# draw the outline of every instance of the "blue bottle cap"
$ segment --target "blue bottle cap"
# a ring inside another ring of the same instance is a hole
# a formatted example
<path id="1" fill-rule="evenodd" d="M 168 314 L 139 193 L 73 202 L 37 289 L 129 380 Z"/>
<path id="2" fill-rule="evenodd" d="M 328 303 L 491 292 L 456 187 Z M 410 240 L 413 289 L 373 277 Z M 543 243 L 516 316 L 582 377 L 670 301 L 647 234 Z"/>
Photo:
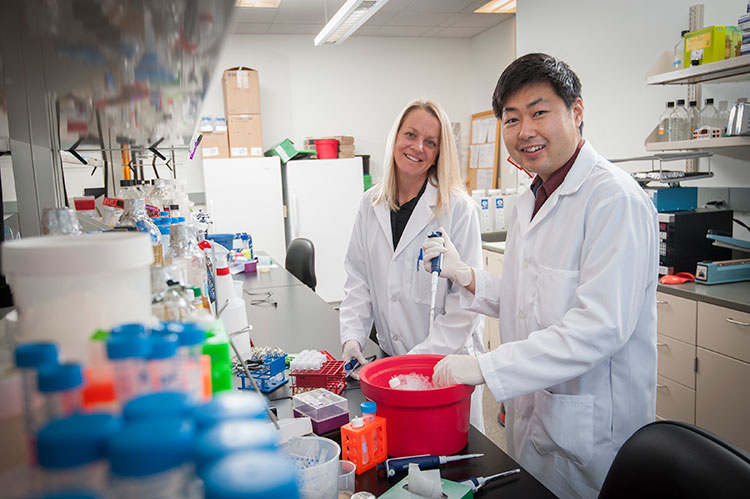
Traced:
<path id="1" fill-rule="evenodd" d="M 50 422 L 39 431 L 36 442 L 38 463 L 42 468 L 51 469 L 71 468 L 81 466 L 101 460 L 106 457 L 106 444 L 109 438 L 121 428 L 121 420 L 113 415 L 103 413 L 92 413 L 88 414 L 76 414 Z"/>
<path id="2" fill-rule="evenodd" d="M 167 217 L 169 216 L 169 212 L 167 211 L 161 211 L 160 213 L 160 217 Z"/>
<path id="3" fill-rule="evenodd" d="M 177 217 L 178 223 L 184 223 L 186 221 L 185 217 Z"/>
<path id="4" fill-rule="evenodd" d="M 151 330 L 152 334 L 162 335 L 169 334 L 173 334 L 177 335 L 181 334 L 184 329 L 184 325 L 180 322 L 170 321 L 163 321 L 152 327 Z"/>
<path id="5" fill-rule="evenodd" d="M 168 418 L 179 418 L 184 419 L 192 416 L 194 406 L 189 396 L 185 393 L 181 392 L 164 391 L 143 395 L 135 398 L 129 401 L 123 409 L 123 417 L 127 423 L 149 420 L 154 420 Z"/>
<path id="6" fill-rule="evenodd" d="M 94 492 L 84 489 L 67 489 L 65 490 L 48 492 L 41 496 L 39 496 L 39 499 L 99 499 L 102 497 Z"/>
<path id="7" fill-rule="evenodd" d="M 208 402 L 196 408 L 193 414 L 198 431 L 203 431 L 218 423 L 233 420 L 260 420 L 267 421 L 266 409 L 267 405 L 265 398 L 256 392 L 238 393 L 224 393 L 216 395 Z"/>
<path id="8" fill-rule="evenodd" d="M 180 346 L 190 346 L 199 345 L 205 342 L 206 338 L 206 334 L 205 330 L 194 323 L 184 323 L 182 332 L 178 334 L 178 339 Z"/>
<path id="9" fill-rule="evenodd" d="M 169 418 L 160 420 L 140 421 L 127 425 L 111 437 L 108 444 L 108 454 L 111 472 L 115 475 L 122 477 L 139 477 L 157 474 L 177 467 L 187 462 L 190 458 L 191 445 L 194 437 L 193 425 L 190 421 L 178 418 Z"/>
<path id="10" fill-rule="evenodd" d="M 273 451 L 278 448 L 279 440 L 279 433 L 268 423 L 257 421 L 236 420 L 218 424 L 210 428 L 196 439 L 193 448 L 193 459 L 199 471 L 206 466 L 231 453 L 242 451 Z"/>
<path id="11" fill-rule="evenodd" d="M 170 234 L 171 230 L 170 226 L 161 224 L 162 225 L 158 225 L 158 228 L 161 234 L 164 235 Z"/>
<path id="12" fill-rule="evenodd" d="M 171 224 L 176 224 L 180 223 L 179 218 L 180 217 L 171 217 L 170 220 Z"/>
<path id="13" fill-rule="evenodd" d="M 296 481 L 296 468 L 284 457 L 279 453 L 249 451 L 235 453 L 223 458 L 207 467 L 203 475 L 206 499 L 236 499 L 240 497 L 248 499 L 275 497 L 290 499 L 300 499 Z"/>
<path id="14" fill-rule="evenodd" d="M 57 346 L 53 343 L 28 343 L 17 346 L 15 353 L 15 363 L 18 368 L 38 368 L 41 366 L 51 364 L 58 364 L 58 351 Z"/>
<path id="15" fill-rule="evenodd" d="M 177 353 L 178 341 L 177 336 L 173 334 L 166 334 L 162 335 L 153 335 L 149 337 L 149 340 L 151 345 L 149 359 L 165 359 L 173 357 Z"/>
<path id="16" fill-rule="evenodd" d="M 106 343 L 108 358 L 112 360 L 118 360 L 130 358 L 145 358 L 149 355 L 150 347 L 149 338 L 145 336 L 133 335 L 125 335 L 122 334 L 111 336 Z"/>
<path id="17" fill-rule="evenodd" d="M 111 330 L 111 334 L 114 335 L 120 334 L 127 335 L 146 335 L 147 331 L 145 325 L 138 323 L 131 323 L 127 324 L 123 324 L 116 326 Z"/>
<path id="18" fill-rule="evenodd" d="M 371 401 L 365 401 L 360 404 L 360 408 L 363 414 L 369 414 L 376 413 L 377 408 L 377 404 L 375 402 Z"/>
<path id="19" fill-rule="evenodd" d="M 74 363 L 66 363 L 55 365 L 47 365 L 40 367 L 37 373 L 37 384 L 40 392 L 47 393 L 61 391 L 78 387 L 83 384 L 83 375 L 81 365 Z"/>

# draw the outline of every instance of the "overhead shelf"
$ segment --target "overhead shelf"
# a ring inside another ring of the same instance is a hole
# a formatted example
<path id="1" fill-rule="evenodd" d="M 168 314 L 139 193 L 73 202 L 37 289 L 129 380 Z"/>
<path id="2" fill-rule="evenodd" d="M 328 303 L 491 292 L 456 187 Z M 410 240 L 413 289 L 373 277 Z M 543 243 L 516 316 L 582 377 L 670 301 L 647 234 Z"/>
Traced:
<path id="1" fill-rule="evenodd" d="M 711 63 L 654 75 L 647 77 L 647 84 L 652 85 L 671 85 L 704 83 L 720 79 L 724 81 L 737 81 L 746 79 L 741 76 L 750 74 L 750 54 L 745 55 Z"/>
<path id="2" fill-rule="evenodd" d="M 729 147 L 733 147 L 750 146 L 750 136 L 733 136 L 731 137 L 725 137 L 710 139 L 700 139 L 679 141 L 667 142 L 647 142 L 645 145 L 647 151 L 671 151 L 698 150 Z"/>

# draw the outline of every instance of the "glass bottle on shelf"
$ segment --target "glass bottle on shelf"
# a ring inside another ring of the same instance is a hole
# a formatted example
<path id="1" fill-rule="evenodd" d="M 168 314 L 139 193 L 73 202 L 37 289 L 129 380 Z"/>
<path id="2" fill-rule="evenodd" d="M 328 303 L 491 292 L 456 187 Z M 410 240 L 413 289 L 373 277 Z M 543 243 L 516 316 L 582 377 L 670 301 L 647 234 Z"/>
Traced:
<path id="1" fill-rule="evenodd" d="M 689 120 L 688 139 L 695 139 L 694 132 L 700 128 L 699 121 L 699 116 L 700 114 L 697 105 L 697 101 L 690 101 L 688 111 Z"/>
<path id="2" fill-rule="evenodd" d="M 707 98 L 705 101 L 705 105 L 700 112 L 699 121 L 699 127 L 708 127 L 722 129 L 722 127 L 719 116 L 719 111 L 714 105 L 714 98 Z"/>
<path id="3" fill-rule="evenodd" d="M 161 241 L 161 234 L 159 230 L 152 220 L 147 216 L 145 198 L 126 198 L 124 201 L 124 211 L 118 222 L 116 227 L 134 229 L 140 232 L 144 232 L 150 236 L 154 255 L 154 264 L 158 265 L 163 262 L 163 253 Z"/>
<path id="4" fill-rule="evenodd" d="M 719 128 L 721 129 L 721 133 L 722 137 L 726 136 L 727 132 L 727 128 L 729 119 L 729 112 L 728 101 L 722 99 L 719 103 Z"/>
<path id="5" fill-rule="evenodd" d="M 678 99 L 674 110 L 670 115 L 670 141 L 677 141 L 688 140 L 689 122 L 689 117 L 684 105 L 686 101 L 683 99 Z"/>
<path id="6" fill-rule="evenodd" d="M 657 136 L 656 138 L 657 142 L 668 142 L 670 139 L 669 118 L 674 109 L 674 102 L 669 100 L 666 104 L 666 108 L 660 117 L 657 129 Z"/>
<path id="7" fill-rule="evenodd" d="M 673 49 L 673 59 L 672 68 L 673 70 L 682 69 L 684 66 L 684 37 L 688 30 L 683 30 L 680 37 L 679 41 L 675 45 Z"/>

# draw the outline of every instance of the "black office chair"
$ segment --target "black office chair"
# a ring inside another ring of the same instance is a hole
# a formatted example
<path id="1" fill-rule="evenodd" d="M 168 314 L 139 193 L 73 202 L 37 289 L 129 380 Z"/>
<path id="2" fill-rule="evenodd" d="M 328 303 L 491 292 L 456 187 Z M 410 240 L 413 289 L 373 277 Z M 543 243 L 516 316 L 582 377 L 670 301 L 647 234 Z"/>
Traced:
<path id="1" fill-rule="evenodd" d="M 305 238 L 297 238 L 292 241 L 287 249 L 285 264 L 286 269 L 314 291 L 317 283 L 315 271 L 315 252 L 313 242 Z"/>
<path id="2" fill-rule="evenodd" d="M 686 499 L 729 498 L 750 497 L 750 454 L 718 436 L 692 425 L 673 421 L 657 421 L 641 428 L 627 440 L 617 454 L 609 470 L 599 495 L 599 499 L 640 498 L 654 497 L 665 498 L 672 497 Z"/>

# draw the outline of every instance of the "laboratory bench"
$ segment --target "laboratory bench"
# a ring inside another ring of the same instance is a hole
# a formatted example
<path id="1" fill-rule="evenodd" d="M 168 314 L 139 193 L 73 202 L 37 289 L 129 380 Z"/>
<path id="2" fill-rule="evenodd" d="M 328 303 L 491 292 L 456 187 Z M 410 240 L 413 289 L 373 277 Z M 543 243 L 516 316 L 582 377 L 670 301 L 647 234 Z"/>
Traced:
<path id="1" fill-rule="evenodd" d="M 253 330 L 238 335 L 233 338 L 242 356 L 250 350 L 249 334 L 255 346 L 278 347 L 288 353 L 295 353 L 305 349 L 326 350 L 336 357 L 340 357 L 339 326 L 338 312 L 310 289 L 288 273 L 283 267 L 274 267 L 270 271 L 258 274 L 248 273 L 233 275 L 234 279 L 242 281 L 244 290 L 261 295 L 245 295 L 248 320 Z M 516 468 L 521 468 L 521 473 L 511 478 L 488 483 L 477 495 L 481 497 L 492 497 L 501 493 L 508 498 L 537 498 L 555 497 L 552 493 L 473 426 L 469 430 L 468 445 L 457 454 L 484 453 L 483 457 L 442 465 L 440 469 L 442 478 L 457 481 L 478 476 L 486 476 Z M 388 479 L 382 472 L 372 469 L 356 477 L 356 490 L 364 490 L 379 495 L 404 478 L 405 472 Z M 290 381 L 266 395 L 270 404 L 274 406 L 280 418 L 292 417 L 291 390 Z M 362 413 L 358 405 L 365 399 L 356 380 L 349 379 L 342 395 L 348 400 L 350 416 Z M 364 352 L 367 357 L 374 355 L 381 358 L 384 354 L 374 342 L 369 340 Z M 324 436 L 340 442 L 340 433 L 336 431 Z M 263 299 L 266 293 L 271 293 L 265 301 L 252 304 L 253 300 Z"/>

